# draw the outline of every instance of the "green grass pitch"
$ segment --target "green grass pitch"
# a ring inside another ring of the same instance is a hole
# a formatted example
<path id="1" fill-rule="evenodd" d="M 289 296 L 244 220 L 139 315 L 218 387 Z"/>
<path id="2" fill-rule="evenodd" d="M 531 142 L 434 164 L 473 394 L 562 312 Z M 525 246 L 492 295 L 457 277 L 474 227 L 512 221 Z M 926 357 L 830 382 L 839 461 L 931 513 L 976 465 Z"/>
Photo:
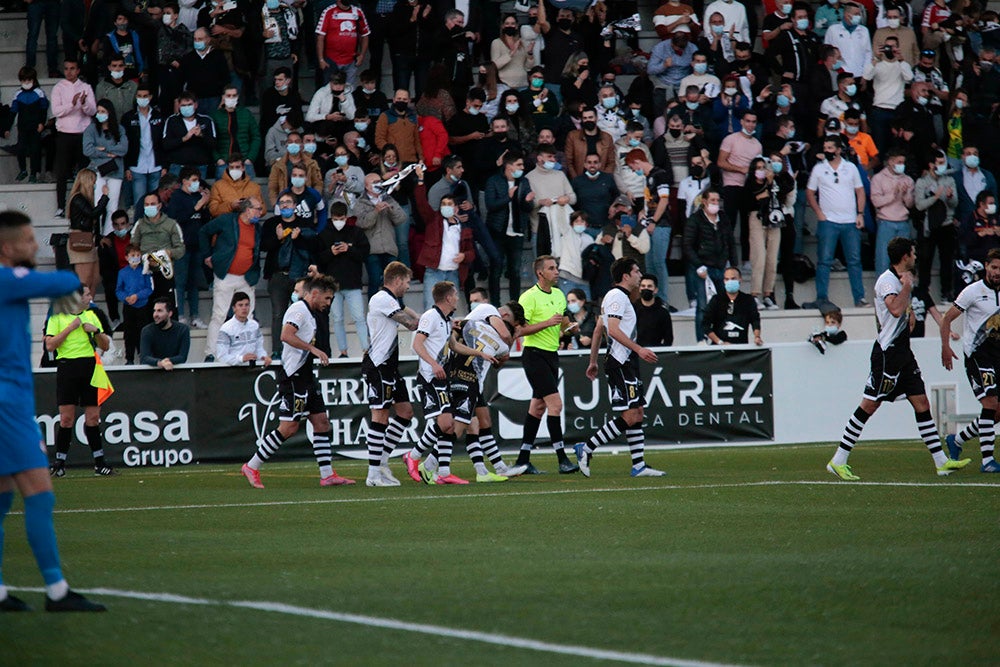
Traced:
<path id="1" fill-rule="evenodd" d="M 631 479 L 626 455 L 597 454 L 591 479 L 553 474 L 497 484 L 430 488 L 404 479 L 401 461 L 392 465 L 404 484 L 396 489 L 365 488 L 363 463 L 339 462 L 337 471 L 360 480 L 354 487 L 320 489 L 315 465 L 301 462 L 265 466 L 263 492 L 249 488 L 236 465 L 124 471 L 117 478 L 93 478 L 88 470 L 75 470 L 57 481 L 57 530 L 67 578 L 75 589 L 107 589 L 198 598 L 206 604 L 93 593 L 110 611 L 95 615 L 7 614 L 0 618 L 0 663 L 11 665 L 68 664 L 492 665 L 689 664 L 997 664 L 1000 597 L 996 563 L 1000 548 L 1000 478 L 978 473 L 978 452 L 967 469 L 939 479 L 922 444 L 861 443 L 850 460 L 861 484 L 840 483 L 824 470 L 834 445 L 680 450 L 650 453 L 649 462 L 669 472 L 665 478 Z M 25 541 L 19 500 L 7 520 L 3 575 L 8 586 L 35 588 L 41 584 Z M 233 606 L 234 600 L 272 603 L 296 608 Z M 554 456 L 535 454 L 538 467 L 554 471 Z M 39 609 L 42 593 L 27 590 L 18 594 Z M 472 468 L 463 455 L 454 470 L 468 478 Z M 517 646 L 503 645 L 502 636 L 517 638 Z"/>

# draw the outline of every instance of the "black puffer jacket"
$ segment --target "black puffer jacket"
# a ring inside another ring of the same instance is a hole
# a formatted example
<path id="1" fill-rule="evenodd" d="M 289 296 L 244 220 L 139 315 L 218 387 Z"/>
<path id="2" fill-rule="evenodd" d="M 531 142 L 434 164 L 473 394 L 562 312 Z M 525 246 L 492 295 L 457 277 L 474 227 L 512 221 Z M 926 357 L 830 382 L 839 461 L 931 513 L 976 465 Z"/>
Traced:
<path id="1" fill-rule="evenodd" d="M 707 218 L 703 209 L 698 209 L 688 220 L 684 230 L 684 257 L 688 264 L 695 267 L 704 266 L 720 269 L 725 268 L 727 261 L 733 266 L 737 266 L 737 260 L 732 226 L 723 210 L 718 212 L 718 225 L 713 225 Z"/>

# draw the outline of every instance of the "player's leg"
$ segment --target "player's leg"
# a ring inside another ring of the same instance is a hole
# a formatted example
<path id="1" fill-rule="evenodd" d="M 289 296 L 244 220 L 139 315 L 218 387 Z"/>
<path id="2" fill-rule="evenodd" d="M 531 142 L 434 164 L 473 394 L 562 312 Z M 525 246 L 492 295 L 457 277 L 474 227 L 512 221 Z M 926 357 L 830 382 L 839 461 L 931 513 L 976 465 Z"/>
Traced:
<path id="1" fill-rule="evenodd" d="M 105 607 L 71 591 L 62 573 L 53 520 L 53 512 L 55 501 L 51 481 L 44 468 L 34 468 L 13 474 L 13 479 L 24 500 L 24 518 L 28 541 L 46 585 L 46 611 L 105 611 Z"/>
<path id="2" fill-rule="evenodd" d="M 455 421 L 450 413 L 442 413 L 438 418 L 438 427 L 442 434 L 437 446 L 437 456 L 438 460 L 437 475 L 434 481 L 438 484 L 459 484 L 467 483 L 451 473 L 450 466 L 455 443 L 458 437 L 465 432 L 467 424 Z"/>
<path id="3" fill-rule="evenodd" d="M 366 481 L 366 486 L 390 486 L 394 484 L 383 479 L 381 472 L 381 462 L 389 420 L 389 409 L 393 402 L 394 376 L 384 377 L 383 373 L 369 361 L 366 354 L 362 367 L 366 384 L 370 413 L 370 420 L 366 439 L 369 465 Z"/>
<path id="4" fill-rule="evenodd" d="M 546 408 L 546 421 L 550 436 L 552 446 L 557 456 L 560 474 L 572 474 L 579 470 L 578 466 L 570 461 L 566 453 L 563 438 L 561 416 L 563 405 L 561 395 L 557 392 L 548 395 L 543 398 Z"/>
<path id="5" fill-rule="evenodd" d="M 296 433 L 299 427 L 299 421 L 305 414 L 305 408 L 306 396 L 295 395 L 293 383 L 290 379 L 279 383 L 279 391 L 282 395 L 279 410 L 279 426 L 262 438 L 255 453 L 248 462 L 242 466 L 241 472 L 253 488 L 264 489 L 260 476 L 260 470 L 264 462 L 270 459 L 287 439 Z"/>
<path id="6" fill-rule="evenodd" d="M 545 412 L 545 403 L 541 396 L 531 398 L 528 411 L 525 417 L 522 435 L 522 440 L 520 450 L 516 461 L 517 465 L 524 465 L 528 466 L 528 474 L 539 474 L 530 461 L 530 454 L 541 423 L 541 419 Z"/>
<path id="7" fill-rule="evenodd" d="M 84 433 L 93 455 L 95 475 L 104 476 L 111 476 L 117 474 L 115 470 L 105 462 L 103 446 L 103 439 L 100 428 L 100 408 L 96 403 L 96 388 L 91 387 L 94 391 L 94 405 L 87 405 L 84 409 L 85 414 Z"/>
<path id="8" fill-rule="evenodd" d="M 994 449 L 997 411 L 1000 404 L 996 395 L 990 395 L 981 400 L 982 411 L 976 423 L 979 437 L 982 460 L 981 472 L 1000 472 L 1000 468 L 994 458 Z M 952 459 L 958 459 L 958 456 L 953 456 Z M 959 446 L 958 453 L 962 450 Z"/>
<path id="9" fill-rule="evenodd" d="M 389 486 L 399 486 L 399 481 L 392 473 L 388 464 L 391 454 L 400 443 L 411 423 L 414 415 L 412 404 L 405 397 L 406 392 L 405 385 L 401 377 L 397 375 L 395 384 L 393 412 L 389 415 L 381 454 L 379 460 L 379 473 Z"/>
<path id="10" fill-rule="evenodd" d="M 13 611 L 29 611 L 30 607 L 23 601 L 10 594 L 4 583 L 3 574 L 4 521 L 12 506 L 14 491 L 13 477 L 3 475 L 0 479 L 0 612 Z"/>
<path id="11" fill-rule="evenodd" d="M 76 405 L 72 403 L 62 404 L 58 405 L 59 415 L 59 424 L 56 431 L 56 444 L 55 462 L 51 470 L 52 476 L 61 477 L 65 474 L 65 467 L 72 441 L 74 424 L 76 415 Z"/>
<path id="12" fill-rule="evenodd" d="M 848 463 L 848 458 L 860 437 L 866 423 L 882 403 L 871 399 L 866 396 L 849 419 L 846 425 L 839 445 L 827 467 L 828 471 L 846 481 L 855 481 L 859 479 L 852 471 Z"/>
<path id="13" fill-rule="evenodd" d="M 930 405 L 925 393 L 908 395 L 907 397 L 914 410 L 915 418 L 920 435 L 932 457 L 939 476 L 945 476 L 956 470 L 963 468 L 970 463 L 971 459 L 963 459 L 959 461 L 949 460 L 943 449 L 937 428 L 930 410 Z"/>
<path id="14" fill-rule="evenodd" d="M 642 426 L 644 418 L 644 410 L 641 405 L 625 411 L 622 416 L 628 427 L 626 431 L 626 439 L 629 447 L 631 460 L 631 477 L 657 477 L 665 475 L 663 471 L 650 467 L 645 463 L 644 456 L 645 441 Z"/>
<path id="15" fill-rule="evenodd" d="M 580 471 L 586 476 L 590 477 L 590 463 L 593 454 L 599 446 L 605 445 L 612 440 L 619 437 L 629 429 L 629 423 L 625 421 L 624 414 L 629 408 L 628 389 L 624 368 L 610 359 L 605 364 L 605 374 L 608 384 L 608 392 L 612 410 L 619 415 L 608 421 L 584 443 L 579 443 L 574 446 Z"/>
<path id="16" fill-rule="evenodd" d="M 310 406 L 310 413 L 308 418 L 313 428 L 313 435 L 312 442 L 314 455 L 318 464 L 321 478 L 320 485 L 325 486 L 347 485 L 354 484 L 354 480 L 340 477 L 332 467 L 332 428 L 322 400 L 317 391 L 316 396 L 319 405 Z"/>
<path id="17" fill-rule="evenodd" d="M 438 417 L 448 402 L 448 390 L 446 380 L 436 384 L 421 379 L 419 388 L 423 399 L 423 411 L 425 422 L 425 427 L 419 439 L 410 450 L 403 457 L 408 475 L 415 481 L 420 482 L 419 466 L 422 458 L 435 447 L 441 435 L 438 426 Z"/>
<path id="18" fill-rule="evenodd" d="M 979 418 L 972 421 L 968 424 L 956 434 L 948 434 L 946 437 L 946 446 L 949 457 L 956 460 L 960 457 L 963 450 L 963 446 L 968 442 L 980 436 L 979 425 Z M 992 414 L 990 418 L 994 425 L 994 440 L 995 438 L 995 426 L 997 419 L 997 414 Z"/>
<path id="19" fill-rule="evenodd" d="M 507 465 L 504 461 L 492 430 L 492 420 L 489 406 L 484 403 L 477 407 L 476 414 L 478 426 L 478 441 L 483 453 L 493 467 L 496 474 L 508 478 L 518 476 L 524 473 L 527 467 L 523 465 Z"/>

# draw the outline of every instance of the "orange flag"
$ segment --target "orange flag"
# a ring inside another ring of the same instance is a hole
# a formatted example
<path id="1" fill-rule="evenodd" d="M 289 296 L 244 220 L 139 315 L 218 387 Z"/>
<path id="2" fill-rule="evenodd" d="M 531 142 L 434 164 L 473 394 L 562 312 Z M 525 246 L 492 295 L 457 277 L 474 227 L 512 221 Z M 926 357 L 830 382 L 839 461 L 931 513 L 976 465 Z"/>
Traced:
<path id="1" fill-rule="evenodd" d="M 90 384 L 97 388 L 98 404 L 100 406 L 109 399 L 115 390 L 103 365 L 100 355 L 95 351 L 95 358 L 96 362 L 95 367 Z"/>

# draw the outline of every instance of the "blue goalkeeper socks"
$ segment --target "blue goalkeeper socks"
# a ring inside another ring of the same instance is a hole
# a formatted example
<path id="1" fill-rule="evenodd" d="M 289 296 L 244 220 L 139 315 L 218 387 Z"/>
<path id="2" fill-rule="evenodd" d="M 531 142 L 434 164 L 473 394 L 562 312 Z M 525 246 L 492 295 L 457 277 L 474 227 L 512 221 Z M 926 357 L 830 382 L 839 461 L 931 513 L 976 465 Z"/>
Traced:
<path id="1" fill-rule="evenodd" d="M 53 491 L 47 491 L 24 498 L 26 534 L 31 548 L 46 585 L 52 585 L 63 581 L 63 577 L 54 529 L 53 516 L 55 497 Z"/>
<path id="2" fill-rule="evenodd" d="M 12 505 L 14 495 L 13 491 L 0 492 L 0 588 L 3 588 L 2 567 L 3 557 L 4 535 L 3 522 Z M 0 595 L 0 599 L 6 598 L 6 593 Z"/>

